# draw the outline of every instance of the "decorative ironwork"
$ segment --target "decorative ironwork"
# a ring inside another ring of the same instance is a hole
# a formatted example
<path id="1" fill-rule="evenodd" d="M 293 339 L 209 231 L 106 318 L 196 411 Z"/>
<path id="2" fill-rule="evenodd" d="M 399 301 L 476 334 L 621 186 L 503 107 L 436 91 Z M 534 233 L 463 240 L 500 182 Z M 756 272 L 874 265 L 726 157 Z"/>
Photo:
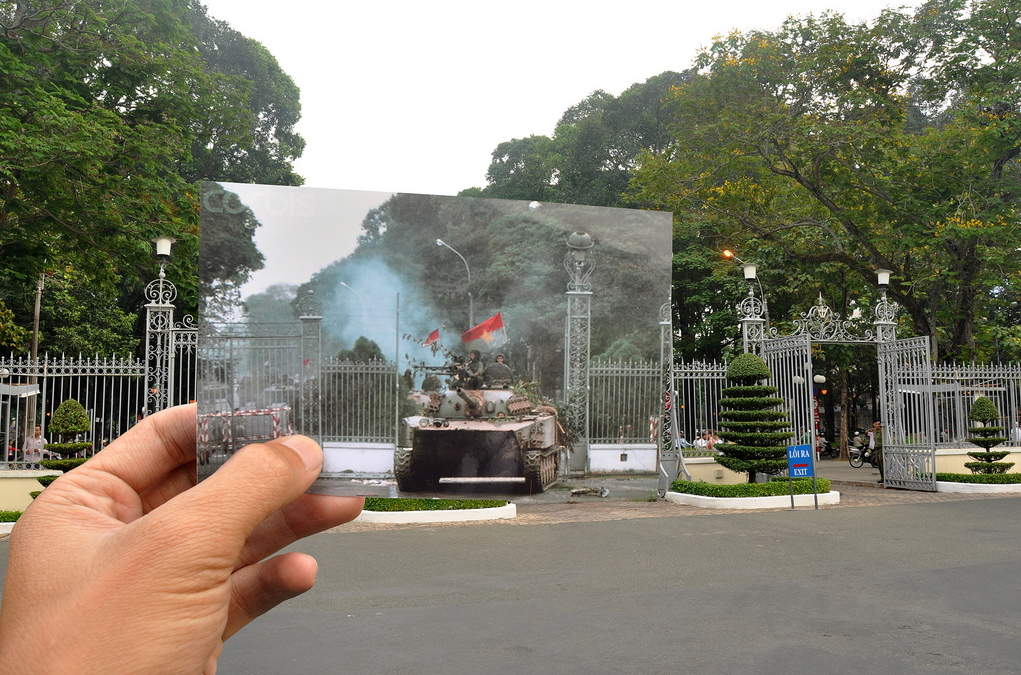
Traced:
<path id="1" fill-rule="evenodd" d="M 165 269 L 165 264 L 161 262 L 158 277 L 147 284 L 144 290 L 144 296 L 149 302 L 147 306 L 172 306 L 173 302 L 177 296 L 177 290 L 175 285 L 166 278 Z"/>
<path id="2" fill-rule="evenodd" d="M 777 396 L 783 399 L 790 416 L 793 444 L 806 444 L 815 447 L 815 427 L 812 406 L 812 385 L 813 379 L 811 349 L 811 339 L 806 335 L 794 335 L 763 341 L 761 355 L 771 372 L 770 384 L 777 388 Z"/>
<path id="3" fill-rule="evenodd" d="M 567 288 L 567 312 L 565 330 L 565 360 L 564 385 L 566 409 L 565 425 L 575 438 L 574 451 L 570 467 L 563 463 L 563 470 L 574 469 L 583 471 L 587 469 L 589 435 L 589 373 L 592 286 L 590 280 L 595 265 L 590 249 L 594 246 L 591 237 L 585 233 L 576 232 L 571 234 L 567 242 L 569 250 L 563 262 L 569 277 Z"/>
<path id="4" fill-rule="evenodd" d="M 755 296 L 753 284 L 749 284 L 748 295 L 738 303 L 737 308 L 742 329 L 743 352 L 753 352 L 758 351 L 762 341 L 766 339 L 768 308 L 765 298 L 759 298 Z"/>
<path id="5" fill-rule="evenodd" d="M 874 333 L 869 329 L 862 327 L 860 319 L 846 319 L 826 304 L 820 293 L 816 304 L 806 312 L 801 313 L 799 318 L 794 320 L 794 329 L 790 336 L 805 336 L 814 342 L 823 343 L 856 343 L 861 342 L 870 343 L 875 341 Z"/>
<path id="6" fill-rule="evenodd" d="M 874 309 L 875 340 L 878 342 L 888 342 L 896 340 L 896 320 L 899 309 L 898 303 L 888 300 L 886 291 L 884 289 L 879 300 Z"/>

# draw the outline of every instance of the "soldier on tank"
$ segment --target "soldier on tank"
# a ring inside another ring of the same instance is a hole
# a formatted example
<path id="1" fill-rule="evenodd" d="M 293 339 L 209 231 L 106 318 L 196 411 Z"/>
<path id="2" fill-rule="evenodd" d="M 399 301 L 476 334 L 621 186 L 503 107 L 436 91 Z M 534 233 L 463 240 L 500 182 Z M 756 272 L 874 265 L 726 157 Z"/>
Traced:
<path id="1" fill-rule="evenodd" d="M 481 353 L 477 350 L 470 350 L 468 362 L 464 364 L 463 368 L 464 374 L 464 387 L 471 389 L 477 389 L 481 387 L 483 382 L 485 367 L 481 359 Z"/>
<path id="2" fill-rule="evenodd" d="M 489 364 L 485 370 L 485 381 L 487 386 L 492 387 L 504 387 L 510 384 L 513 380 L 513 372 L 506 362 L 504 354 L 497 354 L 494 363 Z"/>

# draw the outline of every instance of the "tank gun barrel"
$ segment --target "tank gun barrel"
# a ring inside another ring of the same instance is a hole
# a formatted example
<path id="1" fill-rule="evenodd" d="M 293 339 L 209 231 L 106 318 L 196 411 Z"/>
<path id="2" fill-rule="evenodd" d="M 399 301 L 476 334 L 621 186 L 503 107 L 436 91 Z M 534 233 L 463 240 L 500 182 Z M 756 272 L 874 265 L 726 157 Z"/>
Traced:
<path id="1" fill-rule="evenodd" d="M 477 413 L 481 407 L 478 401 L 464 392 L 462 388 L 459 387 L 455 389 L 456 395 L 464 401 L 467 410 L 471 413 Z"/>

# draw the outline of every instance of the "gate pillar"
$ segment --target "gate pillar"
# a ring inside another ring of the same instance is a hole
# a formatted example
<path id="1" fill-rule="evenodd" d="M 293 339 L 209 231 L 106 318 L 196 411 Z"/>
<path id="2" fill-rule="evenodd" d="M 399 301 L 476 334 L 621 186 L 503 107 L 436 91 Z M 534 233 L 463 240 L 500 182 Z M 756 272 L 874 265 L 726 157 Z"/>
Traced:
<path id="1" fill-rule="evenodd" d="M 594 244 L 590 235 L 582 232 L 574 232 L 569 237 L 567 243 L 569 249 L 564 260 L 564 266 L 569 276 L 567 288 L 567 309 L 564 352 L 564 396 L 566 404 L 566 426 L 575 438 L 569 460 L 564 470 L 585 472 L 588 468 L 589 420 L 589 370 L 592 285 L 590 279 L 595 265 L 590 250 Z"/>
<path id="2" fill-rule="evenodd" d="M 322 318 L 320 304 L 311 289 L 298 301 L 299 318 L 301 325 L 301 378 L 300 387 L 301 395 L 300 426 L 301 432 L 313 438 L 321 444 L 322 440 L 322 431 L 321 408 L 322 404 L 321 387 L 321 326 Z"/>

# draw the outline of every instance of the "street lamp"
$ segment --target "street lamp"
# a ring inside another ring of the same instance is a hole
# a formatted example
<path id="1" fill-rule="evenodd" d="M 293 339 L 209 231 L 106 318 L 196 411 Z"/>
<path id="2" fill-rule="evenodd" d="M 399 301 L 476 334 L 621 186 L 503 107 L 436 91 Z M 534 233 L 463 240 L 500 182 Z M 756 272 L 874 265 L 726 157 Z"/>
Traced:
<path id="1" fill-rule="evenodd" d="M 474 327 L 473 299 L 471 287 L 471 279 L 470 268 L 466 259 L 462 254 L 441 239 L 437 238 L 436 241 L 436 245 L 440 247 L 446 247 L 458 256 L 465 265 L 467 276 L 467 291 L 469 303 L 469 328 Z"/>
<path id="2" fill-rule="evenodd" d="M 172 245 L 177 242 L 175 238 L 165 236 L 154 237 L 151 241 L 156 244 L 156 255 L 163 262 L 170 258 Z"/>
<path id="3" fill-rule="evenodd" d="M 368 321 L 368 313 L 366 309 L 366 304 L 363 295 L 344 281 L 340 281 L 339 285 L 347 289 L 356 295 L 363 315 L 363 321 Z"/>
<path id="4" fill-rule="evenodd" d="M 757 264 L 745 261 L 738 257 L 732 249 L 724 249 L 722 252 L 723 257 L 741 264 L 744 278 L 748 282 L 750 290 L 753 281 L 758 287 L 763 307 L 764 316 L 767 326 L 769 322 L 768 309 L 768 304 L 760 281 L 757 275 Z"/>

